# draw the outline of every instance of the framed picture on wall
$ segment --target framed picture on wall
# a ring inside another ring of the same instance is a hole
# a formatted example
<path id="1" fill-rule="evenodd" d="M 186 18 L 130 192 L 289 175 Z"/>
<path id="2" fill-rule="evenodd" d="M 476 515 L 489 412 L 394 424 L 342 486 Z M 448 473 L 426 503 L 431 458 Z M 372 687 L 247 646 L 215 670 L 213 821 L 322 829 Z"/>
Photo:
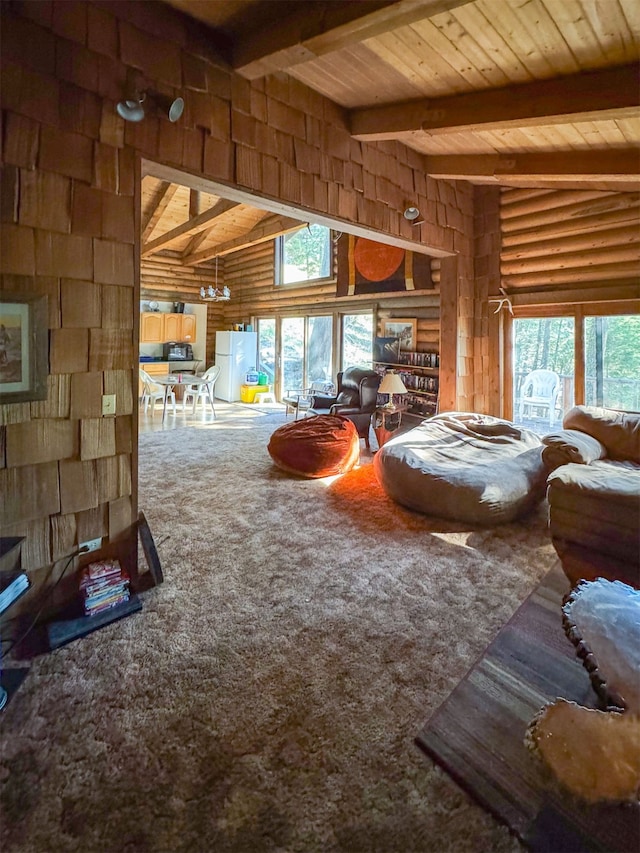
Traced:
<path id="1" fill-rule="evenodd" d="M 48 348 L 48 309 L 46 296 L 28 296 L 21 294 L 3 293 L 0 303 L 0 404 L 47 399 Z"/>
<path id="2" fill-rule="evenodd" d="M 415 318 L 407 319 L 390 318 L 382 321 L 382 332 L 385 337 L 396 337 L 399 341 L 399 347 L 401 351 L 414 351 L 416 346 L 417 338 L 417 322 Z"/>
<path id="3" fill-rule="evenodd" d="M 399 355 L 398 338 L 392 336 L 388 337 L 375 337 L 373 343 L 373 361 L 376 362 L 391 364 L 397 364 L 399 360 Z"/>

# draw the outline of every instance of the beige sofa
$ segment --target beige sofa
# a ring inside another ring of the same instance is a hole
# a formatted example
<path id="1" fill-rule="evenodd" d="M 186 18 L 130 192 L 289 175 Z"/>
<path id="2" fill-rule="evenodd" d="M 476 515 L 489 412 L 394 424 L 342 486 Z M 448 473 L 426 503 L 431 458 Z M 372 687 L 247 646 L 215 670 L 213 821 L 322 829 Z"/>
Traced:
<path id="1" fill-rule="evenodd" d="M 560 557 L 565 572 L 572 582 L 599 577 L 622 580 L 640 589 L 640 413 L 626 413 L 594 407 L 576 406 L 565 415 L 562 429 L 543 438 L 543 459 L 552 472 L 548 479 L 549 522 L 553 544 Z"/>

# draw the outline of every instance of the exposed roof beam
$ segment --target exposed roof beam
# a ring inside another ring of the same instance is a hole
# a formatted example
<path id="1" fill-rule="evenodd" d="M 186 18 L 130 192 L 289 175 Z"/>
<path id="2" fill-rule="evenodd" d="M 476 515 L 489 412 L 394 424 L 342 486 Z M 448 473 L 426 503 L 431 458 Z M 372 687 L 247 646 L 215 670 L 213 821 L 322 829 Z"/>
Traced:
<path id="1" fill-rule="evenodd" d="M 270 216 L 246 234 L 232 240 L 213 246 L 184 258 L 184 265 L 193 265 L 256 245 L 305 227 L 307 223 L 281 216 Z"/>
<path id="2" fill-rule="evenodd" d="M 243 40 L 234 48 L 232 63 L 234 70 L 248 79 L 254 79 L 280 71 L 397 28 L 465 4 L 470 0 L 364 0 L 345 2 L 330 1 L 305 3 L 296 12 Z"/>
<path id="3" fill-rule="evenodd" d="M 531 178 L 553 180 L 579 179 L 583 181 L 606 180 L 627 182 L 631 176 L 640 179 L 640 149 L 625 149 L 621 150 L 556 152 L 532 154 L 426 156 L 426 171 L 430 176 L 451 179 L 469 179 L 482 178 L 493 179 L 498 182 L 505 177 Z"/>
<path id="4" fill-rule="evenodd" d="M 189 219 L 194 218 L 201 213 L 200 206 L 201 199 L 201 195 L 199 191 L 191 189 L 189 195 Z"/>
<path id="5" fill-rule="evenodd" d="M 596 120 L 610 116 L 616 118 L 637 117 L 640 105 L 640 62 L 627 65 L 547 80 L 433 99 L 423 99 L 398 104 L 351 111 L 351 133 L 358 140 L 378 140 L 399 139 L 408 134 L 424 131 L 432 135 L 470 130 L 482 130 Z"/>
<path id="6" fill-rule="evenodd" d="M 167 249 L 177 240 L 182 238 L 186 235 L 195 233 L 205 228 L 213 221 L 239 204 L 222 198 L 212 208 L 176 227 L 167 232 L 155 240 L 143 245 L 141 251 L 141 258 L 147 257 L 162 249 Z"/>
<path id="7" fill-rule="evenodd" d="M 181 256 L 183 259 L 194 253 L 214 229 L 214 225 L 213 227 L 204 229 L 193 237 L 182 252 Z"/>
<path id="8" fill-rule="evenodd" d="M 142 237 L 141 242 L 145 243 L 154 230 L 171 200 L 179 188 L 179 185 L 163 181 L 156 191 L 147 219 L 142 228 Z"/>

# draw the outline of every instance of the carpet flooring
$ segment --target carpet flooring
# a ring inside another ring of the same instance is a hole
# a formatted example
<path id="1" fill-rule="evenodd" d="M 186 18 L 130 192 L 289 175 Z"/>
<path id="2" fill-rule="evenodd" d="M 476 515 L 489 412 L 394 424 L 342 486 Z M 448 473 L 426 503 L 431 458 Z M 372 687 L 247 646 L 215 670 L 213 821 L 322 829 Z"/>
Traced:
<path id="1" fill-rule="evenodd" d="M 140 436 L 140 506 L 150 523 L 165 574 L 164 584 L 143 594 L 143 611 L 35 660 L 27 678 L 3 714 L 0 747 L 0 842 L 6 851 L 217 851 L 321 851 L 383 853 L 422 851 L 519 851 L 521 843 L 475 803 L 417 748 L 414 739 L 427 718 L 441 704 L 556 559 L 546 531 L 546 506 L 522 521 L 492 529 L 473 529 L 417 515 L 390 502 L 378 485 L 362 442 L 361 467 L 336 480 L 297 480 L 274 468 L 266 450 L 269 435 L 285 418 L 276 413 Z"/>

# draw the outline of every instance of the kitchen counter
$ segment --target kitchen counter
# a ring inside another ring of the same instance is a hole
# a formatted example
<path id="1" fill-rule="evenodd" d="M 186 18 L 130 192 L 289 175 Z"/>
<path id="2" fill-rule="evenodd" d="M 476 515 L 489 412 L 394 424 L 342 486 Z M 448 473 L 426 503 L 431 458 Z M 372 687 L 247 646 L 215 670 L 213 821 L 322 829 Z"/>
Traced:
<path id="1" fill-rule="evenodd" d="M 142 368 L 145 369 L 145 365 L 152 365 L 159 364 L 168 365 L 167 372 L 172 373 L 182 370 L 182 372 L 195 372 L 196 368 L 200 364 L 200 360 L 195 359 L 191 360 L 171 360 L 171 361 L 161 357 L 155 357 L 151 358 L 140 358 L 139 363 Z"/>

